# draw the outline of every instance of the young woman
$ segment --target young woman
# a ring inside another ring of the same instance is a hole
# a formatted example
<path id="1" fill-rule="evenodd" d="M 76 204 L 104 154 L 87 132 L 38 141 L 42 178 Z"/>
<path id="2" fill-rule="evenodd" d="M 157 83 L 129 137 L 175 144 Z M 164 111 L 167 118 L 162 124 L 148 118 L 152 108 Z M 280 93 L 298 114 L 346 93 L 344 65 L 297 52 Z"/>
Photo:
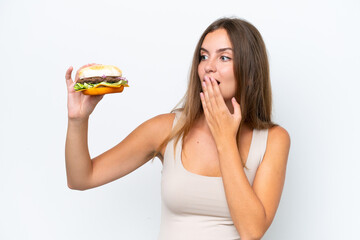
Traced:
<path id="1" fill-rule="evenodd" d="M 74 92 L 71 66 L 66 73 L 66 80 L 68 91 L 68 128 L 65 153 L 68 185 L 71 189 L 83 190 L 96 187 L 120 178 L 140 167 L 156 155 L 163 163 L 161 186 L 162 194 L 162 212 L 159 239 L 173 240 L 228 239 L 260 239 L 269 227 L 274 217 L 280 200 L 285 178 L 286 167 L 290 144 L 290 139 L 287 130 L 271 122 L 271 92 L 268 61 L 265 46 L 260 34 L 254 26 L 242 19 L 222 18 L 211 24 L 202 35 L 195 50 L 188 88 L 182 108 L 176 110 L 171 113 L 157 116 L 143 123 L 121 142 L 110 150 L 92 159 L 90 158 L 87 143 L 88 120 L 89 116 L 103 96 L 89 96 Z"/>

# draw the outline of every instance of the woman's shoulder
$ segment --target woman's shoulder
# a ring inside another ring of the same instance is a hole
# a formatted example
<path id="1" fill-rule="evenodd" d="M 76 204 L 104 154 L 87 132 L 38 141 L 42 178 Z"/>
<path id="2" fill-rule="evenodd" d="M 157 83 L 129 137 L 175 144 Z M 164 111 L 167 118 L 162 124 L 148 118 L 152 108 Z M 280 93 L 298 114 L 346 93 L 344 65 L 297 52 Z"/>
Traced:
<path id="1" fill-rule="evenodd" d="M 253 128 L 248 127 L 249 130 L 247 131 L 249 132 L 253 130 L 258 132 L 262 134 L 269 142 L 270 139 L 271 143 L 273 141 L 290 141 L 290 136 L 287 130 L 279 125 L 278 126 L 277 124 L 273 126 L 268 128 L 257 128 L 251 129 Z M 247 125 L 243 126 L 246 127 L 246 126 Z"/>
<path id="2" fill-rule="evenodd" d="M 165 128 L 163 127 L 169 126 L 171 127 L 175 117 L 176 113 L 163 113 L 165 114 L 160 114 L 146 121 L 144 124 L 148 124 L 153 126 L 156 127 L 160 127 Z"/>
<path id="3" fill-rule="evenodd" d="M 268 141 L 279 143 L 284 143 L 282 144 L 289 143 L 290 145 L 290 136 L 287 130 L 279 125 L 276 125 L 268 129 Z"/>
<path id="4" fill-rule="evenodd" d="M 152 147 L 150 148 L 154 149 L 158 149 L 158 148 L 161 144 L 167 137 L 171 131 L 175 115 L 174 113 L 168 113 L 164 114 L 160 114 L 153 117 L 147 120 L 141 124 L 138 128 L 134 130 L 133 134 L 143 139 L 146 139 Z"/>
<path id="5" fill-rule="evenodd" d="M 182 108 L 178 108 L 173 110 L 169 113 L 160 114 L 148 120 L 152 121 L 150 122 L 162 123 L 166 124 L 167 123 L 173 123 L 173 122 L 175 118 L 179 118 L 183 110 Z"/>
<path id="6" fill-rule="evenodd" d="M 159 125 L 163 127 L 168 127 L 172 128 L 175 119 L 179 119 L 181 115 L 182 111 L 182 109 L 175 109 L 169 113 L 161 114 L 156 116 L 151 119 L 147 120 L 152 123 L 150 124 Z"/>
<path id="7" fill-rule="evenodd" d="M 290 137 L 288 131 L 284 128 L 278 125 L 276 125 L 268 129 L 263 129 L 268 131 L 264 156 L 261 164 L 262 168 L 277 169 L 285 169 L 287 164 L 288 156 L 290 148 Z"/>
<path id="8" fill-rule="evenodd" d="M 284 128 L 278 125 L 269 128 L 268 133 L 266 152 L 268 156 L 272 155 L 273 156 L 277 156 L 275 159 L 282 162 L 281 160 L 281 159 L 285 160 L 283 162 L 286 163 L 288 154 L 289 152 L 291 141 L 290 136 L 287 130 Z M 280 156 L 284 156 L 285 157 L 280 157 Z"/>

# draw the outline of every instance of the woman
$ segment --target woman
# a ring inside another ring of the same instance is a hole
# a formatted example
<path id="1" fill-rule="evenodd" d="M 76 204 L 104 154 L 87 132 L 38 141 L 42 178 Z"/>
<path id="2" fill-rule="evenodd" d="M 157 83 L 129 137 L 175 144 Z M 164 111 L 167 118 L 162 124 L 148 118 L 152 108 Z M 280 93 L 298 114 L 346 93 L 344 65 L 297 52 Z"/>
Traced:
<path id="1" fill-rule="evenodd" d="M 280 199 L 285 178 L 286 167 L 290 144 L 290 139 L 286 130 L 271 122 L 271 92 L 268 63 L 265 46 L 261 36 L 255 27 L 243 20 L 238 19 L 222 18 L 211 24 L 202 35 L 195 50 L 189 84 L 182 109 L 170 113 L 157 116 L 143 123 L 116 146 L 94 159 L 90 159 L 87 143 L 88 117 L 102 97 L 86 96 L 73 90 L 74 83 L 71 78 L 72 68 L 67 69 L 66 80 L 68 88 L 68 129 L 66 145 L 66 163 L 68 186 L 72 189 L 84 190 L 102 185 L 126 175 L 156 156 L 162 161 L 163 165 L 161 185 L 162 189 L 162 213 L 159 239 L 260 239 L 269 227 L 275 215 Z"/>

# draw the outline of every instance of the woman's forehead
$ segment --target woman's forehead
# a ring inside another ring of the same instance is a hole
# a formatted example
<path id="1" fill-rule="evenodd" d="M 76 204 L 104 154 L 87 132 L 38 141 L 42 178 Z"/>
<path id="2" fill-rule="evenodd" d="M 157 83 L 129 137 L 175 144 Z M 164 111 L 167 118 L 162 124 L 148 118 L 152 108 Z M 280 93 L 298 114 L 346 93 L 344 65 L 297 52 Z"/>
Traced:
<path id="1" fill-rule="evenodd" d="M 232 46 L 232 45 L 229 37 L 226 30 L 224 29 L 218 29 L 214 31 L 209 33 L 205 36 L 204 40 L 201 46 L 201 48 L 208 50 L 226 49 L 230 48 L 231 50 Z"/>

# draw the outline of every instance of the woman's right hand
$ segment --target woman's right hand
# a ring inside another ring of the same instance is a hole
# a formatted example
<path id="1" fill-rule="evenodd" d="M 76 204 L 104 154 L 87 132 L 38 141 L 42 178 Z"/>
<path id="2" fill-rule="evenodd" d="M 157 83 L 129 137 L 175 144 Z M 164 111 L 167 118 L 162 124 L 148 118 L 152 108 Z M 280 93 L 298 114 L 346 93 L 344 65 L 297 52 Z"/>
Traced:
<path id="1" fill-rule="evenodd" d="M 77 72 L 75 77 L 75 81 L 73 81 L 71 75 L 73 70 L 72 66 L 68 68 L 65 75 L 68 94 L 68 101 L 67 105 L 68 109 L 68 118 L 74 120 L 87 120 L 89 116 L 92 112 L 97 104 L 102 99 L 104 95 L 93 96 L 89 95 L 85 95 L 81 92 L 77 92 L 74 90 L 74 86 L 79 79 L 78 74 L 79 70 L 86 67 L 91 66 L 97 64 L 88 64 L 81 67 Z"/>

